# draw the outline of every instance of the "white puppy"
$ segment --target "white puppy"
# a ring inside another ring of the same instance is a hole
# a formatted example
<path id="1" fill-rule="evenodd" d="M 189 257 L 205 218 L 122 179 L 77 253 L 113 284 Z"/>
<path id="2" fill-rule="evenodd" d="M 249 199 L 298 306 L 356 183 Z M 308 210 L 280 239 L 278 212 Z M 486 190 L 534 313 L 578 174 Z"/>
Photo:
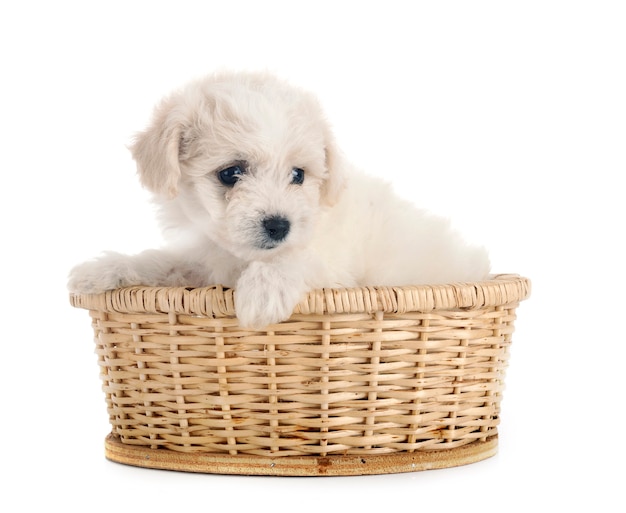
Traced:
<path id="1" fill-rule="evenodd" d="M 489 273 L 489 261 L 485 250 L 468 246 L 445 220 L 431 216 L 395 196 L 387 184 L 357 172 L 342 158 L 316 98 L 264 73 L 222 73 L 199 80 L 172 94 L 157 107 L 150 128 L 138 135 L 131 149 L 143 184 L 156 195 L 169 244 L 165 250 L 149 250 L 133 256 L 111 253 L 77 266 L 70 273 L 69 290 L 78 293 L 98 293 L 109 289 L 135 285 L 158 286 L 207 286 L 217 284 L 235 288 L 235 306 L 241 326 L 261 327 L 288 319 L 294 307 L 310 289 L 329 287 L 388 286 L 482 280 Z"/>

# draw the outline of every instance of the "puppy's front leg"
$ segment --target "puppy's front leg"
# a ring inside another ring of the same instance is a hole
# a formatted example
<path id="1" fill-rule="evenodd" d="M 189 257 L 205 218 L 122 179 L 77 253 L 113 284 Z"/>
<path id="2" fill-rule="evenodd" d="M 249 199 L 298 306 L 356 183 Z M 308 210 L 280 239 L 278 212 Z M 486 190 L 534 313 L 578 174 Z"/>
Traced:
<path id="1" fill-rule="evenodd" d="M 303 297 L 307 290 L 302 266 L 295 265 L 295 257 L 287 262 L 280 259 L 270 262 L 253 261 L 242 273 L 237 283 L 235 293 L 235 306 L 240 325 L 246 328 L 262 328 L 272 324 L 287 320 L 291 315 L 295 306 Z"/>
<path id="2" fill-rule="evenodd" d="M 172 252 L 156 250 L 147 250 L 135 255 L 128 255 L 112 252 L 108 252 L 100 257 L 83 263 L 76 266 L 70 271 L 68 285 L 69 292 L 80 293 L 99 293 L 116 288 L 136 285 L 153 286 L 204 286 L 208 277 L 197 264 L 187 260 L 182 255 Z"/>

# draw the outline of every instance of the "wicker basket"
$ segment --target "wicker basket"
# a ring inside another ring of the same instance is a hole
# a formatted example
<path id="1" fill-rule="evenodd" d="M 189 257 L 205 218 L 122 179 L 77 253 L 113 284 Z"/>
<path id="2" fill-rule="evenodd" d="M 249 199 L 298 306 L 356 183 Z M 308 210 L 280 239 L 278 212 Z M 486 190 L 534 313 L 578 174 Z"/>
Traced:
<path id="1" fill-rule="evenodd" d="M 352 475 L 402 472 L 454 466 L 482 460 L 496 453 L 500 405 L 516 306 L 529 295 L 530 281 L 516 275 L 498 275 L 485 282 L 428 286 L 316 290 L 298 305 L 291 319 L 261 331 L 241 330 L 234 315 L 233 291 L 219 287 L 198 289 L 129 287 L 95 295 L 71 295 L 71 305 L 90 310 L 112 431 L 104 443 L 107 459 L 143 467 L 214 473 L 270 475 Z"/>

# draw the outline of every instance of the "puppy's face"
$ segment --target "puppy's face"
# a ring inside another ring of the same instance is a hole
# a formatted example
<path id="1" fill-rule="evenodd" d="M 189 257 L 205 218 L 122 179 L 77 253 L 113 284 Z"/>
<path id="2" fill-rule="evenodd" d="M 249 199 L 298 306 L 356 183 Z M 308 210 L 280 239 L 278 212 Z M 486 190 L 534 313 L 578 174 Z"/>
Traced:
<path id="1" fill-rule="evenodd" d="M 260 106 L 247 104 L 245 111 L 212 112 L 205 125 L 211 127 L 187 144 L 188 157 L 181 163 L 182 175 L 179 185 L 178 200 L 187 217 L 210 238 L 236 256 L 245 260 L 258 260 L 272 257 L 276 253 L 305 244 L 310 237 L 321 201 L 322 187 L 326 173 L 326 161 L 321 131 L 299 112 L 289 113 L 273 105 L 270 112 L 250 112 Z"/>
<path id="2" fill-rule="evenodd" d="M 235 74 L 218 76 L 194 83 L 165 101 L 157 110 L 152 126 L 138 137 L 132 149 L 143 184 L 160 196 L 167 196 L 195 227 L 232 254 L 244 260 L 263 260 L 290 249 L 305 246 L 311 235 L 319 209 L 325 204 L 331 205 L 337 198 L 342 182 L 339 160 L 329 129 L 314 98 L 266 75 Z"/>

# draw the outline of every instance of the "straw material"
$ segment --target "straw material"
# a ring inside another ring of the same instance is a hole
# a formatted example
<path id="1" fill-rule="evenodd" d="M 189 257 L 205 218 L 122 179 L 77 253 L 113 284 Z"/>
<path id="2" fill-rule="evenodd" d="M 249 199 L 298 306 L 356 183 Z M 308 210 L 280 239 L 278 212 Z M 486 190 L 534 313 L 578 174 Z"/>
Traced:
<path id="1" fill-rule="evenodd" d="M 499 275 L 485 282 L 430 286 L 313 290 L 296 308 L 291 320 L 257 331 L 240 329 L 235 318 L 233 291 L 219 287 L 198 289 L 131 287 L 94 295 L 71 295 L 71 305 L 90 310 L 113 439 L 123 447 L 175 451 L 180 454 L 227 457 L 255 456 L 277 458 L 378 456 L 433 451 L 443 451 L 495 440 L 509 348 L 517 304 L 530 294 L 530 281 L 515 275 Z"/>

